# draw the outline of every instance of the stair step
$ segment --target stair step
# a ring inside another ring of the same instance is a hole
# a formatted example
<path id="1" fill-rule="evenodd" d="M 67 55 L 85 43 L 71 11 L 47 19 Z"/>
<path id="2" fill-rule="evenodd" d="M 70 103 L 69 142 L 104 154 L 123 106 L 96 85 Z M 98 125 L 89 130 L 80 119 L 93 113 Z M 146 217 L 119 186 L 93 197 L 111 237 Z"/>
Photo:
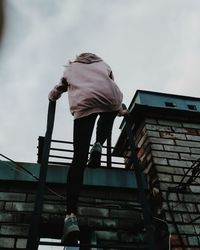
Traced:
<path id="1" fill-rule="evenodd" d="M 62 242 L 56 242 L 40 241 L 39 245 L 54 246 L 72 247 L 82 247 L 99 248 L 104 248 L 102 247 L 117 249 L 124 249 L 141 250 L 146 250 L 147 248 L 147 246 L 143 245 L 138 245 L 138 243 L 134 244 L 135 243 L 114 243 L 102 242 L 98 244 L 91 244 L 81 243 L 64 245 L 60 243 Z"/>

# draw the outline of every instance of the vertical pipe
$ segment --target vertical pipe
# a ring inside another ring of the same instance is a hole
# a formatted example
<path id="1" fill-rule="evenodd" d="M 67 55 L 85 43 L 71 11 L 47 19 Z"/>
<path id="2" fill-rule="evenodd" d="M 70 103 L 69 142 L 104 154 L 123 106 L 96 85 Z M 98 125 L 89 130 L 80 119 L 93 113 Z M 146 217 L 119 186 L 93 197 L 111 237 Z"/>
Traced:
<path id="1" fill-rule="evenodd" d="M 36 250 L 38 249 L 39 241 L 39 229 L 42 211 L 44 198 L 45 185 L 46 181 L 47 170 L 48 166 L 48 162 L 50 147 L 55 116 L 56 102 L 52 102 L 50 101 L 49 103 L 47 121 L 47 127 L 44 142 L 43 152 L 42 155 L 40 171 L 38 184 L 37 189 L 35 204 L 31 222 L 29 232 L 26 249 L 29 250 Z"/>

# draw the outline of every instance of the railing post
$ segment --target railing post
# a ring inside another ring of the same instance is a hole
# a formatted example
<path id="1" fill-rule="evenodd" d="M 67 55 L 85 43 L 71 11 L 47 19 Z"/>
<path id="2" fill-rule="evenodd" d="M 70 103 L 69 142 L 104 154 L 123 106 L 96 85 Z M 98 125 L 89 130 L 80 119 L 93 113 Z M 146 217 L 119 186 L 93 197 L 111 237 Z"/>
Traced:
<path id="1" fill-rule="evenodd" d="M 111 166 L 112 159 L 111 154 L 111 135 L 110 135 L 107 140 L 107 167 L 110 168 Z"/>
<path id="2" fill-rule="evenodd" d="M 36 250 L 38 249 L 39 241 L 39 229 L 41 217 L 41 213 L 42 213 L 45 189 L 46 179 L 48 164 L 49 154 L 51 141 L 54 122 L 56 105 L 56 102 L 51 102 L 50 100 L 48 108 L 47 124 L 47 127 L 45 136 L 44 141 L 44 145 L 42 155 L 40 171 L 38 184 L 37 189 L 35 204 L 29 231 L 28 239 L 26 249 L 29 250 Z"/>
<path id="3" fill-rule="evenodd" d="M 133 162 L 138 189 L 139 197 L 141 204 L 143 214 L 144 218 L 144 221 L 147 232 L 148 249 L 151 250 L 156 250 L 155 241 L 155 237 L 154 232 L 155 232 L 151 214 L 149 204 L 145 195 L 145 192 L 141 170 L 139 167 L 139 161 L 137 155 L 136 147 L 131 127 L 130 121 L 128 116 L 125 116 L 125 126 L 128 139 L 130 147 L 131 153 L 131 161 Z M 123 108 L 126 109 L 126 107 L 123 103 Z"/>
<path id="4" fill-rule="evenodd" d="M 44 146 L 44 138 L 46 137 L 40 136 L 39 135 L 38 142 L 38 158 L 37 163 L 41 163 L 42 161 L 42 157 Z"/>

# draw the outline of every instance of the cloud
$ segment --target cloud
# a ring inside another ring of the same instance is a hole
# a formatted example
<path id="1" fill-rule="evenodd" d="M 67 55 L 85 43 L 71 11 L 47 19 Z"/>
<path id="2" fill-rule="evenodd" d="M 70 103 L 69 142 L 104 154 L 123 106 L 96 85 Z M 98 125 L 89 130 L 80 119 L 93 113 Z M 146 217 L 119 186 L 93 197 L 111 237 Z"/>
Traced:
<path id="1" fill-rule="evenodd" d="M 1 89 L 0 96 L 3 107 L 0 111 L 2 135 L 0 139 L 0 150 L 17 160 L 26 161 L 36 161 L 37 136 L 45 134 L 48 103 L 47 96 L 50 89 L 55 85 L 62 75 L 63 65 L 77 54 L 84 51 L 89 51 L 97 53 L 111 65 L 117 82 L 124 94 L 124 102 L 128 105 L 137 89 L 143 89 L 187 95 L 196 95 L 200 87 L 198 83 L 200 76 L 198 70 L 200 50 L 199 46 L 200 26 L 200 2 L 196 0 L 161 0 L 146 1 L 127 0 L 125 4 L 123 0 L 108 1 L 88 0 L 65 1 L 49 0 L 23 0 L 19 1 L 9 0 L 7 1 L 5 34 L 0 53 L 1 57 L 0 66 L 0 83 Z M 57 108 L 54 134 L 54 138 L 71 140 L 73 121 L 68 109 L 67 95 L 57 102 Z M 116 141 L 119 133 L 118 127 L 120 119 L 115 122 L 113 141 Z"/>
<path id="2" fill-rule="evenodd" d="M 168 91 L 182 94 L 195 96 L 198 94 L 198 90 L 200 90 L 199 84 L 199 80 L 200 76 L 198 66 L 200 63 L 200 51 L 199 47 L 200 41 L 200 8 L 196 9 L 191 9 L 191 5 L 190 8 L 186 10 L 183 10 L 179 18 L 178 41 L 171 65 L 169 66 L 170 74 L 166 82 L 165 88 L 167 92 Z"/>

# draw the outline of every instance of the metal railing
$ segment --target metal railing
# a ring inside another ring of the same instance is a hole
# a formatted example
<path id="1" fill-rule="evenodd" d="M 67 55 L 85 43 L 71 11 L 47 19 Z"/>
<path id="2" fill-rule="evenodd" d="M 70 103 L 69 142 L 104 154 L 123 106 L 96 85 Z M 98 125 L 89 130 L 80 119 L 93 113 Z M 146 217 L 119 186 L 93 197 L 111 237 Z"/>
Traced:
<path id="1" fill-rule="evenodd" d="M 48 165 L 71 165 L 71 164 L 73 157 L 73 151 L 74 153 L 73 146 L 73 142 L 68 141 L 56 140 L 52 139 L 50 148 L 49 153 Z M 109 143 L 107 141 L 107 146 L 103 146 L 102 148 L 101 167 L 112 168 L 114 167 L 119 168 L 125 168 L 126 163 L 125 162 L 125 158 L 123 157 L 113 156 L 112 153 L 113 149 L 114 151 L 114 147 L 108 146 Z M 42 159 L 42 155 L 44 147 L 44 143 L 45 137 L 41 136 L 39 136 L 38 141 L 38 158 L 37 163 L 41 163 Z M 126 159 L 130 159 L 130 157 L 126 157 Z M 94 146 L 91 143 L 90 147 Z"/>
<path id="2" fill-rule="evenodd" d="M 38 235 L 41 216 L 44 199 L 44 192 L 46 180 L 48 164 L 50 163 L 55 164 L 59 163 L 54 161 L 53 162 L 49 161 L 49 158 L 69 160 L 66 156 L 56 156 L 49 153 L 53 151 L 66 152 L 66 151 L 66 149 L 51 148 L 51 142 L 60 143 L 66 143 L 61 141 L 52 140 L 52 134 L 54 122 L 56 106 L 56 102 L 49 102 L 47 122 L 47 127 L 46 131 L 45 138 L 41 139 L 41 137 L 39 143 L 38 159 L 41 165 L 37 191 L 35 205 L 31 223 L 29 233 L 27 244 L 27 250 L 37 250 L 39 245 L 39 235 Z M 125 117 L 125 124 L 127 135 L 128 141 L 130 146 L 131 154 L 131 161 L 133 162 L 138 188 L 139 197 L 142 209 L 146 230 L 147 234 L 147 238 L 148 250 L 156 250 L 154 238 L 154 228 L 151 214 L 149 205 L 145 195 L 145 193 L 142 175 L 141 168 L 139 168 L 139 162 L 137 156 L 135 144 L 129 120 L 129 117 Z M 109 167 L 111 167 L 111 153 L 109 153 L 109 159 L 107 158 L 109 162 Z M 108 150 L 112 150 L 111 149 L 109 140 Z M 67 151 L 67 152 L 71 152 L 71 150 Z"/>
<path id="3" fill-rule="evenodd" d="M 51 142 L 54 123 L 56 106 L 56 102 L 49 102 L 47 121 L 47 125 L 42 154 L 41 161 L 41 165 L 38 184 L 34 209 L 29 232 L 26 249 L 29 250 L 38 250 L 39 240 L 38 234 L 41 217 L 44 199 L 44 195 L 45 187 L 47 172 L 49 155 Z"/>

